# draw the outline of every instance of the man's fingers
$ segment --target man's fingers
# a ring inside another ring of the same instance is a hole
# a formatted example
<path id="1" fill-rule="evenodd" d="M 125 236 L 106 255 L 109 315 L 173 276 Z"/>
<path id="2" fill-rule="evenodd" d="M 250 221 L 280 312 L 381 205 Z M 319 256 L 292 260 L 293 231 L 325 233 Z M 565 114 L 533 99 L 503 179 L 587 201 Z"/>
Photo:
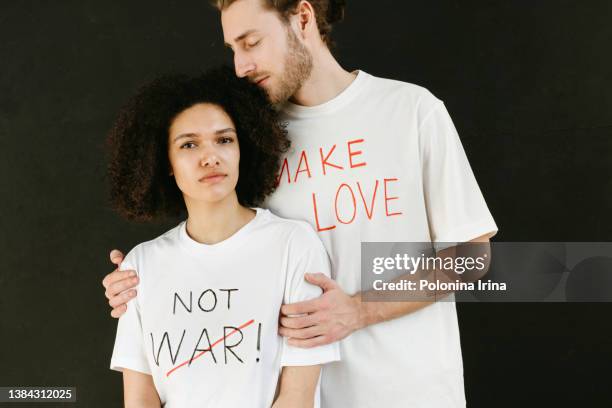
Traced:
<path id="1" fill-rule="evenodd" d="M 116 249 L 113 249 L 110 253 L 110 259 L 113 264 L 119 265 L 123 260 L 124 256 L 122 252 Z"/>
<path id="2" fill-rule="evenodd" d="M 107 288 L 106 293 L 105 291 L 106 296 L 109 300 L 122 292 L 123 292 L 134 287 L 138 284 L 138 277 L 131 278 L 126 278 L 115 282 L 110 284 Z"/>
<path id="3" fill-rule="evenodd" d="M 290 329 L 282 327 L 279 328 L 279 333 L 281 336 L 288 337 L 292 339 L 310 339 L 320 335 L 324 333 L 324 328 L 320 326 L 313 326 L 303 329 Z"/>
<path id="4" fill-rule="evenodd" d="M 111 316 L 115 318 L 119 318 L 122 315 L 127 311 L 127 305 L 123 305 L 113 309 L 110 314 L 111 314 Z"/>
<path id="5" fill-rule="evenodd" d="M 114 309 L 118 307 L 118 306 L 125 305 L 126 303 L 137 295 L 137 291 L 135 290 L 130 290 L 123 293 L 121 293 L 109 299 L 109 305 Z"/>
<path id="6" fill-rule="evenodd" d="M 320 297 L 315 299 L 289 304 L 283 305 L 281 308 L 281 315 L 289 315 L 310 313 L 317 312 L 320 308 Z"/>
<path id="7" fill-rule="evenodd" d="M 293 317 L 282 316 L 280 319 L 280 325 L 287 328 L 298 329 L 309 327 L 314 325 L 319 322 L 315 314 L 310 314 L 305 316 Z"/>
<path id="8" fill-rule="evenodd" d="M 325 291 L 337 288 L 337 283 L 325 274 L 321 273 L 306 273 L 304 276 L 306 281 L 312 284 L 316 285 L 320 287 Z"/>
<path id="9" fill-rule="evenodd" d="M 132 277 L 136 277 L 136 272 L 133 270 L 126 270 L 120 271 L 116 268 L 114 271 L 105 276 L 102 282 L 103 286 L 108 290 L 110 286 L 116 282 Z"/>
<path id="10" fill-rule="evenodd" d="M 106 288 L 105 295 L 109 300 L 109 305 L 113 308 L 110 313 L 113 318 L 118 318 L 126 312 L 127 308 L 127 303 L 130 299 L 134 298 L 137 294 L 136 290 L 130 290 L 138 284 L 138 278 L 135 271 L 131 270 L 124 270 L 120 271 L 118 268 L 103 278 L 102 285 Z M 114 248 L 109 255 L 111 262 L 119 267 L 124 258 L 124 253 Z"/>
<path id="11" fill-rule="evenodd" d="M 332 342 L 325 336 L 318 336 L 308 339 L 291 339 L 293 338 L 288 339 L 288 344 L 292 346 L 303 348 L 309 348 L 328 344 Z"/>

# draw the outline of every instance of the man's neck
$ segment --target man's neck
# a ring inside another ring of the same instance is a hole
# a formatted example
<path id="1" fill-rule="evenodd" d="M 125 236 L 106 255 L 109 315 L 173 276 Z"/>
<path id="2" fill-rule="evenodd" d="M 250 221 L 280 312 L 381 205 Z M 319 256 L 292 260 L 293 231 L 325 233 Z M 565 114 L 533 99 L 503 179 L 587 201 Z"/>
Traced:
<path id="1" fill-rule="evenodd" d="M 217 203 L 208 203 L 196 202 L 186 199 L 186 204 L 189 214 L 186 227 L 188 235 L 197 242 L 210 245 L 216 244 L 229 238 L 254 218 L 255 214 L 253 210 L 242 206 L 238 203 L 237 198 L 234 196 L 225 199 Z"/>
<path id="2" fill-rule="evenodd" d="M 303 85 L 290 99 L 291 103 L 304 106 L 314 106 L 322 104 L 336 97 L 350 85 L 357 75 L 343 69 L 332 55 L 328 48 L 322 47 L 317 52 L 312 54 L 313 60 L 313 68 L 310 76 Z"/>

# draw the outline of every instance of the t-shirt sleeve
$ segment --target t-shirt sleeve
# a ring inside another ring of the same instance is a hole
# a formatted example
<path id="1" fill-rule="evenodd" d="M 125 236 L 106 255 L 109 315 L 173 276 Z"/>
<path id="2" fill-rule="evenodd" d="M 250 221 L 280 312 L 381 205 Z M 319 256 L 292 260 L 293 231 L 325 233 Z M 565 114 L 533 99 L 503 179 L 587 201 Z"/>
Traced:
<path id="1" fill-rule="evenodd" d="M 322 295 L 321 288 L 307 282 L 304 278 L 304 273 L 323 273 L 330 277 L 330 265 L 328 256 L 322 243 L 310 225 L 300 222 L 289 241 L 287 265 L 287 272 L 284 297 L 284 304 L 293 303 L 316 298 Z M 331 344 L 310 348 L 301 348 L 289 345 L 286 337 L 283 337 L 281 360 L 281 366 L 302 366 L 323 364 L 328 362 L 340 360 L 339 346 L 337 342 Z"/>
<path id="2" fill-rule="evenodd" d="M 110 365 L 111 370 L 121 371 L 125 368 L 147 374 L 152 374 L 145 353 L 140 310 L 140 292 L 137 297 L 131 300 L 127 304 L 127 311 L 120 317 L 118 322 L 115 342 Z M 120 266 L 120 270 L 132 269 L 136 271 L 139 276 L 138 265 L 136 261 L 135 250 L 132 250 L 124 259 Z"/>
<path id="3" fill-rule="evenodd" d="M 498 230 L 477 183 L 454 125 L 442 101 L 437 100 L 429 111 L 423 118 L 419 126 L 420 150 L 424 193 L 431 239 L 436 243 L 452 242 L 451 243 L 465 242 L 489 233 L 495 234 Z"/>

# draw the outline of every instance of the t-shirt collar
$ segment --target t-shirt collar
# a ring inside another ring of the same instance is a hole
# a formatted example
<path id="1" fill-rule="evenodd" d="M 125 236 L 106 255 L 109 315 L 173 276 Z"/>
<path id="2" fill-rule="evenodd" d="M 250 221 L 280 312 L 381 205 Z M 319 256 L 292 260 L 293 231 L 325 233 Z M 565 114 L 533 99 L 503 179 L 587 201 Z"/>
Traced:
<path id="1" fill-rule="evenodd" d="M 179 239 L 182 245 L 196 253 L 207 253 L 211 251 L 236 249 L 245 239 L 248 234 L 261 220 L 267 210 L 259 208 L 252 208 L 257 211 L 255 217 L 228 238 L 215 244 L 207 244 L 201 243 L 195 240 L 187 233 L 186 226 L 186 221 L 184 221 L 178 226 Z"/>
<path id="2" fill-rule="evenodd" d="M 364 86 L 369 75 L 363 71 L 357 70 L 355 79 L 349 84 L 349 86 L 332 99 L 321 104 L 313 106 L 304 106 L 295 104 L 288 101 L 281 106 L 281 111 L 286 115 L 290 117 L 301 118 L 307 118 L 331 113 L 339 109 L 352 101 Z"/>

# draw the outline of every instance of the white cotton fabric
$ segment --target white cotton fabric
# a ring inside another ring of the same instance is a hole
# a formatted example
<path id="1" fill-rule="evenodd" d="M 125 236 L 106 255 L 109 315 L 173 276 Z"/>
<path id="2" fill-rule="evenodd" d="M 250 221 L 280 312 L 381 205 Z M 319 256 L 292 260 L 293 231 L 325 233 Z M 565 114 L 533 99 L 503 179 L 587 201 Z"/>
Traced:
<path id="1" fill-rule="evenodd" d="M 255 218 L 228 239 L 213 245 L 200 244 L 187 234 L 184 222 L 157 238 L 136 246 L 126 257 L 120 268 L 136 270 L 139 276 L 138 296 L 127 304 L 127 311 L 119 320 L 110 369 L 121 371 L 125 368 L 151 375 L 163 406 L 168 408 L 211 407 L 271 407 L 280 370 L 283 366 L 316 365 L 340 359 L 337 343 L 305 350 L 291 347 L 278 334 L 278 321 L 281 304 L 316 298 L 321 295 L 321 289 L 304 281 L 304 272 L 319 272 L 329 275 L 329 261 L 324 248 L 312 228 L 304 222 L 283 219 L 266 210 L 258 209 Z M 208 347 L 212 350 L 201 354 Z"/>
<path id="2" fill-rule="evenodd" d="M 456 130 L 443 103 L 422 87 L 407 83 L 374 77 L 360 70 L 351 85 L 335 98 L 319 106 L 309 107 L 287 104 L 283 110 L 292 146 L 279 176 L 279 186 L 266 205 L 280 216 L 307 221 L 316 229 L 331 258 L 333 277 L 349 295 L 360 291 L 360 242 L 464 242 L 488 233 L 495 233 L 497 228 L 474 177 Z M 426 408 L 446 408 L 465 407 L 462 360 L 456 311 L 454 302 L 440 302 L 403 317 L 357 331 L 340 343 L 342 360 L 324 366 L 322 377 L 322 407 L 327 408 L 405 407 Z"/>

